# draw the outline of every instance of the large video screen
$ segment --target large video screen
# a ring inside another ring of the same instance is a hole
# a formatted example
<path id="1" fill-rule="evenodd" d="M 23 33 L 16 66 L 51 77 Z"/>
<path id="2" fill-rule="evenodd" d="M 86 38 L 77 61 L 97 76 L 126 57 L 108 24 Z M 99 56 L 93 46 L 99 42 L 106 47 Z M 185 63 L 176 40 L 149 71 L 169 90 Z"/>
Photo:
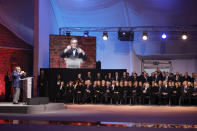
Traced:
<path id="1" fill-rule="evenodd" d="M 50 68 L 96 68 L 96 37 L 90 37 L 76 36 L 72 36 L 54 35 L 50 35 Z"/>

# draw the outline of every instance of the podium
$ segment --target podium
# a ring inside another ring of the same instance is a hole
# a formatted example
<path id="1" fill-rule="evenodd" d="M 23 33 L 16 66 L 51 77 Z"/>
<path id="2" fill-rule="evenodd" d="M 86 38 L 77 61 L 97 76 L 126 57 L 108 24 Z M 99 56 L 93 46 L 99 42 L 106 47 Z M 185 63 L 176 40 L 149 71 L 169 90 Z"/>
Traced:
<path id="1" fill-rule="evenodd" d="M 32 89 L 33 85 L 32 87 L 33 83 L 33 77 L 28 77 L 21 79 L 22 80 L 23 94 L 23 102 L 27 102 L 28 97 L 29 98 L 32 98 Z"/>
<path id="2" fill-rule="evenodd" d="M 66 65 L 67 68 L 80 68 L 80 67 L 83 62 L 84 61 L 80 58 L 64 58 Z"/>

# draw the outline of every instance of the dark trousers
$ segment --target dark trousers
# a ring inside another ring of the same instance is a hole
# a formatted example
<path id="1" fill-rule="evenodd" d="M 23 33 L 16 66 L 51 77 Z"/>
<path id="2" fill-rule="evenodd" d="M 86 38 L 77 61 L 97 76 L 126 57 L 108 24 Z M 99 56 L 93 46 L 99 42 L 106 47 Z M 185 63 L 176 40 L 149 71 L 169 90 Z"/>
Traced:
<path id="1" fill-rule="evenodd" d="M 5 101 L 10 101 L 11 99 L 11 86 L 6 85 L 5 88 Z"/>
<path id="2" fill-rule="evenodd" d="M 112 104 L 120 104 L 120 97 L 119 93 L 113 93 L 112 96 Z"/>
<path id="3" fill-rule="evenodd" d="M 157 94 L 153 94 L 152 96 L 151 94 L 150 101 L 152 105 L 157 105 L 159 102 L 159 96 Z"/>
<path id="4" fill-rule="evenodd" d="M 150 98 L 151 97 L 147 95 L 143 95 L 142 94 L 141 99 L 142 104 L 149 104 Z"/>
<path id="5" fill-rule="evenodd" d="M 92 95 L 91 93 L 85 92 L 83 96 L 82 102 L 85 103 L 89 103 L 93 102 Z"/>
<path id="6" fill-rule="evenodd" d="M 179 98 L 181 98 L 177 95 L 171 95 L 170 98 L 170 105 L 179 105 Z"/>
<path id="7" fill-rule="evenodd" d="M 170 104 L 169 103 L 169 96 L 167 95 L 161 95 L 160 98 L 159 104 L 164 105 Z"/>
<path id="8" fill-rule="evenodd" d="M 105 93 L 104 96 L 104 103 L 106 104 L 110 104 L 111 102 L 111 94 L 109 93 Z"/>
<path id="9" fill-rule="evenodd" d="M 76 93 L 75 96 L 75 103 L 79 104 L 82 103 L 82 97 L 83 97 L 82 93 Z"/>
<path id="10" fill-rule="evenodd" d="M 181 98 L 181 103 L 179 104 L 184 105 L 191 105 L 191 97 L 187 95 L 182 95 Z"/>
<path id="11" fill-rule="evenodd" d="M 65 103 L 73 103 L 73 94 L 69 92 L 64 94 L 64 99 Z"/>
<path id="12" fill-rule="evenodd" d="M 191 104 L 197 106 L 197 96 L 192 96 L 191 99 Z"/>

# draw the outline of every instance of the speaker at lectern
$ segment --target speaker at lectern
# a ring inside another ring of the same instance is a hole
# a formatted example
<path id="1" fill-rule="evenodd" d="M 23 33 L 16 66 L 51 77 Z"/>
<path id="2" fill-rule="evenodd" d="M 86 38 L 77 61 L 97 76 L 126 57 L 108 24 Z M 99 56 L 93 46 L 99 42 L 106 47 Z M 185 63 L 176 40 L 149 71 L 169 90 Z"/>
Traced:
<path id="1" fill-rule="evenodd" d="M 32 98 L 32 93 L 33 81 L 33 77 L 27 77 L 22 79 L 20 80 L 22 80 L 23 94 L 23 102 L 27 102 L 27 98 Z"/>
<path id="2" fill-rule="evenodd" d="M 64 58 L 66 65 L 67 68 L 80 68 L 82 63 L 83 63 L 83 59 L 79 58 Z"/>

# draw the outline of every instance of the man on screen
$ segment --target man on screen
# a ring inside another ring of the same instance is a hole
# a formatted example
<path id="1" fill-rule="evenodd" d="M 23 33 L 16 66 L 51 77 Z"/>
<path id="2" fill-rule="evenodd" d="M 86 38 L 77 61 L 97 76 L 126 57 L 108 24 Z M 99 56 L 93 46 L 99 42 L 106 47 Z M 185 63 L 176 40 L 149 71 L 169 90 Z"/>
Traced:
<path id="1" fill-rule="evenodd" d="M 73 59 L 76 58 L 81 58 L 83 60 L 87 60 L 87 56 L 83 50 L 78 46 L 78 40 L 76 38 L 72 38 L 70 42 L 70 45 L 67 46 L 67 49 L 66 47 L 62 53 L 61 52 L 61 57 L 64 58 L 65 57 Z"/>

